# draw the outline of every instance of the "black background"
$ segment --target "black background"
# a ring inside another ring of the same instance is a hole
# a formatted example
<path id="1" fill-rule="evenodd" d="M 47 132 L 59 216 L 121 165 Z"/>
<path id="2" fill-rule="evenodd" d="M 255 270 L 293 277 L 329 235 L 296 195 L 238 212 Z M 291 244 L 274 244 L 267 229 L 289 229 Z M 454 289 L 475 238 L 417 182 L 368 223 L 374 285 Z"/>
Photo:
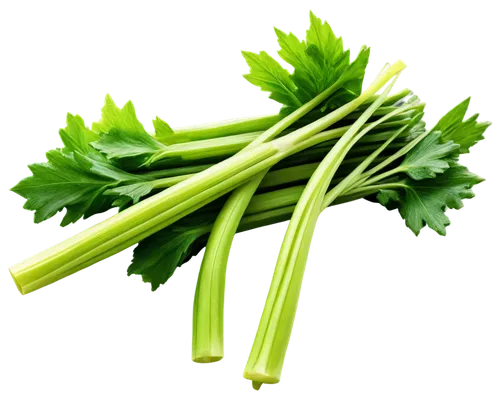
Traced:
<path id="1" fill-rule="evenodd" d="M 314 288 L 305 290 L 305 327 L 296 333 L 298 357 L 289 366 L 289 384 L 281 386 L 281 393 L 265 394 L 271 398 L 301 398 L 311 392 L 352 397 L 364 394 L 406 397 L 411 394 L 465 392 L 479 396 L 492 380 L 492 374 L 481 363 L 492 354 L 489 321 L 494 320 L 494 266 L 496 262 L 493 200 L 498 189 L 491 184 L 487 193 L 481 193 L 481 209 L 467 209 L 458 222 L 457 240 L 440 241 L 432 240 L 410 241 L 384 210 L 366 204 L 358 209 L 330 210 L 328 225 L 321 225 L 321 248 L 313 250 Z M 64 104 L 81 104 L 81 111 L 94 111 L 96 87 L 121 88 L 121 95 L 132 95 L 149 110 L 167 110 L 171 119 L 206 119 L 209 111 L 263 111 L 263 98 L 239 87 L 239 59 L 230 55 L 233 47 L 271 47 L 271 35 L 262 28 L 265 23 L 303 24 L 303 2 L 251 2 L 221 4 L 212 2 L 182 7 L 112 4 L 112 10 L 85 4 L 63 7 L 40 19 L 34 8 L 6 46 L 7 66 L 15 70 L 6 82 L 14 99 L 6 108 L 14 116 L 3 125 L 11 141 L 4 166 L 6 175 L 24 175 L 24 160 L 39 158 L 39 144 L 54 142 L 54 119 L 63 119 Z M 33 297 L 33 305 L 15 305 L 15 299 L 7 296 L 7 281 L 0 282 L 7 359 L 26 369 L 24 390 L 36 385 L 37 393 L 85 393 L 114 395 L 125 389 L 127 394 L 227 398 L 254 398 L 239 381 L 239 353 L 246 350 L 248 330 L 255 322 L 255 297 L 263 291 L 263 263 L 271 263 L 271 241 L 279 238 L 279 229 L 258 234 L 257 240 L 241 240 L 241 255 L 233 259 L 233 361 L 227 362 L 224 369 L 184 369 L 183 364 L 183 297 L 191 292 L 191 269 L 177 275 L 176 289 L 162 289 L 161 296 L 149 297 L 131 281 L 121 281 L 119 266 L 109 265 L 101 272 L 90 274 L 88 281 L 65 282 L 65 289 L 51 289 L 48 297 Z M 480 7 L 451 11 L 450 7 L 409 3 L 366 3 L 313 1 L 322 15 L 336 15 L 338 32 L 353 32 L 353 39 L 377 40 L 377 55 L 407 55 L 418 71 L 410 76 L 433 97 L 433 104 L 446 103 L 449 95 L 461 95 L 467 86 L 480 98 L 481 111 L 498 111 L 495 95 L 498 88 L 490 19 Z M 55 238 L 55 225 L 46 233 L 36 233 L 15 214 L 15 201 L 4 201 L 3 211 L 5 234 L 2 263 L 7 263 L 7 255 L 21 255 L 25 247 L 39 248 L 39 240 Z M 498 146 L 495 136 L 473 156 L 474 165 L 488 167 L 490 177 L 498 174 L 492 162 Z"/>

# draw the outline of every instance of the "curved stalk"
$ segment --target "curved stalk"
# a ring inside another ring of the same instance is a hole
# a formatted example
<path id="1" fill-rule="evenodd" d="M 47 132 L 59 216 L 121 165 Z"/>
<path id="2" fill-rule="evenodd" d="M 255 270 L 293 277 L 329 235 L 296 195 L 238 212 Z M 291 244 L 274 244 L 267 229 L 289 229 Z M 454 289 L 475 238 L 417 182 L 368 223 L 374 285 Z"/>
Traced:
<path id="1" fill-rule="evenodd" d="M 397 75 L 383 93 L 361 116 L 349 130 L 337 143 L 321 163 L 309 181 L 295 209 L 287 230 L 280 252 L 270 289 L 254 343 L 244 373 L 244 377 L 253 381 L 254 388 L 258 389 L 262 383 L 279 383 L 283 363 L 292 329 L 308 253 L 314 230 L 315 225 L 321 211 L 326 192 L 335 173 L 347 153 L 357 140 L 369 131 L 369 127 L 359 132 L 364 123 L 368 120 L 386 99 L 397 78 Z"/>

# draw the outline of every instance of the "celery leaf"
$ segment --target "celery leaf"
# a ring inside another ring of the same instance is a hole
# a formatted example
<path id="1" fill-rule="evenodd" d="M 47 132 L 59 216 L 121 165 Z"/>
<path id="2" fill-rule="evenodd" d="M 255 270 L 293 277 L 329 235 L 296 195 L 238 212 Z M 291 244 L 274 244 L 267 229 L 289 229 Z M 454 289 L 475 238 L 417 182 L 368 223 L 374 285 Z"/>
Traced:
<path id="1" fill-rule="evenodd" d="M 449 162 L 455 159 L 457 150 L 460 146 L 452 141 L 441 143 L 441 134 L 438 132 L 431 132 L 407 154 L 401 164 L 400 169 L 413 179 L 420 180 L 430 178 L 434 178 L 437 174 L 442 173 L 449 168 Z"/>
<path id="2" fill-rule="evenodd" d="M 33 175 L 22 180 L 15 186 L 11 190 L 27 199 L 24 208 L 35 211 L 35 222 L 39 223 L 53 216 L 65 207 L 71 207 L 70 216 L 66 217 L 62 225 L 64 226 L 81 218 L 97 196 L 101 195 L 105 190 L 115 183 L 116 173 L 112 169 L 107 177 L 103 167 L 98 174 L 90 171 L 88 164 L 93 162 L 85 156 L 78 153 L 66 154 L 57 150 L 52 150 L 46 153 L 48 162 L 32 164 L 29 167 Z M 81 206 L 75 207 L 78 203 Z"/>
<path id="3" fill-rule="evenodd" d="M 427 225 L 441 235 L 446 235 L 446 227 L 450 224 L 450 220 L 445 214 L 446 208 L 459 209 L 463 207 L 462 199 L 469 199 L 475 197 L 471 189 L 475 185 L 483 181 L 480 177 L 472 173 L 465 167 L 458 164 L 455 164 L 448 169 L 434 178 L 417 181 L 408 178 L 401 182 L 399 190 L 386 190 L 380 191 L 377 197 L 378 201 L 389 209 L 398 208 L 400 213 L 406 224 L 417 236 L 421 229 Z"/>
<path id="4" fill-rule="evenodd" d="M 158 117 L 157 116 L 153 123 L 155 129 L 155 133 L 154 137 L 159 141 L 164 144 L 175 143 L 174 132 L 167 122 Z"/>
<path id="5" fill-rule="evenodd" d="M 301 103 L 302 104 L 313 98 L 315 93 L 321 93 L 320 88 L 324 86 L 323 75 L 321 66 L 326 67 L 324 62 L 320 65 L 315 58 L 310 56 L 307 52 L 307 45 L 304 41 L 300 41 L 293 33 L 286 34 L 279 29 L 275 28 L 280 48 L 278 52 L 279 56 L 286 62 L 294 67 L 294 71 L 291 78 L 297 87 L 297 93 Z"/>
<path id="6" fill-rule="evenodd" d="M 262 91 L 267 91 L 271 93 L 270 98 L 279 102 L 286 106 L 297 107 L 303 104 L 296 96 L 296 87 L 289 75 L 288 71 L 283 68 L 280 64 L 265 52 L 263 51 L 258 54 L 250 52 L 244 51 L 242 53 L 250 68 L 250 73 L 243 76 L 251 83 L 260 87 Z"/>
<path id="7" fill-rule="evenodd" d="M 116 187 L 106 190 L 105 195 L 117 196 L 120 198 L 120 202 L 115 202 L 114 204 L 122 207 L 130 201 L 134 204 L 140 201 L 140 199 L 148 195 L 155 189 L 153 184 L 150 182 L 141 182 L 130 185 Z"/>
<path id="8" fill-rule="evenodd" d="M 35 211 L 35 222 L 39 223 L 52 217 L 58 212 L 66 208 L 66 214 L 60 225 L 65 226 L 78 220 L 82 217 L 86 218 L 92 215 L 109 210 L 121 194 L 105 192 L 119 185 L 142 184 L 149 186 L 148 179 L 142 176 L 130 174 L 115 166 L 103 155 L 89 145 L 97 136 L 94 132 L 86 128 L 81 117 L 67 114 L 67 127 L 59 131 L 60 135 L 65 147 L 61 149 L 52 150 L 46 153 L 47 162 L 33 164 L 29 166 L 32 176 L 23 179 L 15 186 L 11 190 L 27 199 L 23 208 Z"/>
<path id="9" fill-rule="evenodd" d="M 329 101 L 330 107 L 334 107 L 352 99 L 360 94 L 365 71 L 369 56 L 369 49 L 363 47 L 354 62 L 350 63 L 350 50 L 344 50 L 342 38 L 337 38 L 326 20 L 324 23 L 311 12 L 310 17 L 311 25 L 306 35 L 306 41 L 301 41 L 292 33 L 286 34 L 279 29 L 275 29 L 280 47 L 278 53 L 282 59 L 294 67 L 294 71 L 291 77 L 297 87 L 297 94 L 303 104 L 318 95 L 336 82 L 342 87 Z"/>
<path id="10" fill-rule="evenodd" d="M 464 120 L 470 101 L 470 97 L 459 104 L 451 110 L 439 121 L 434 130 L 442 132 L 442 140 L 445 141 L 451 140 L 460 145 L 459 153 L 469 153 L 471 147 L 484 138 L 483 134 L 491 124 L 490 122 L 477 122 L 479 115 L 475 114 L 471 118 Z"/>
<path id="11" fill-rule="evenodd" d="M 104 154 L 111 160 L 117 160 L 121 162 L 126 162 L 127 168 L 138 168 L 149 161 L 150 157 L 162 150 L 166 150 L 166 146 L 155 139 L 147 133 L 143 132 L 133 132 L 112 128 L 109 132 L 103 133 L 97 141 L 92 143 L 92 146 Z"/>
<path id="12" fill-rule="evenodd" d="M 210 223 L 207 230 L 203 223 L 203 216 L 193 225 L 184 225 L 185 219 L 178 222 L 156 233 L 141 241 L 134 250 L 133 260 L 127 271 L 129 276 L 133 274 L 141 275 L 144 282 L 151 283 L 151 289 L 154 291 L 171 277 L 177 268 L 181 266 L 205 247 L 210 229 Z M 196 213 L 192 216 L 199 215 L 201 213 Z M 212 222 L 214 217 L 212 214 L 211 216 Z M 201 228 L 195 225 L 199 224 Z"/>
<path id="13" fill-rule="evenodd" d="M 96 141 L 99 137 L 99 135 L 86 127 L 82 118 L 78 115 L 74 116 L 68 112 L 66 121 L 67 125 L 65 129 L 60 129 L 59 134 L 62 141 L 65 146 L 63 151 L 68 152 L 78 151 L 83 154 L 88 154 L 95 151 L 89 145 L 91 142 Z"/>
<path id="14" fill-rule="evenodd" d="M 142 124 L 137 119 L 134 106 L 130 101 L 126 103 L 124 107 L 121 109 L 117 106 L 109 94 L 107 94 L 105 98 L 105 103 L 101 111 L 101 118 L 99 121 L 92 124 L 92 131 L 100 133 L 108 132 L 114 128 L 125 132 L 134 133 L 146 133 L 146 132 Z"/>

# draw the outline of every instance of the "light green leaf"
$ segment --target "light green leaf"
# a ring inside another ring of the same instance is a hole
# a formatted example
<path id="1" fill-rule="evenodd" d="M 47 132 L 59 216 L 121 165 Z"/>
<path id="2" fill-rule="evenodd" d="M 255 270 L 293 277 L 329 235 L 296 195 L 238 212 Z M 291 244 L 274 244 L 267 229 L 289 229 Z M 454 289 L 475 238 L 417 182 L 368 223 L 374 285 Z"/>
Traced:
<path id="1" fill-rule="evenodd" d="M 337 38 L 334 34 L 329 24 L 325 21 L 324 23 L 310 11 L 310 27 L 307 31 L 306 36 L 307 46 L 316 46 L 319 50 L 326 60 L 334 60 L 339 58 L 343 52 L 343 47 L 342 38 Z"/>
<path id="2" fill-rule="evenodd" d="M 155 131 L 155 139 L 164 144 L 170 144 L 175 142 L 174 137 L 174 132 L 168 123 L 158 117 L 157 116 L 153 123 Z"/>
<path id="3" fill-rule="evenodd" d="M 146 133 L 146 132 L 143 126 L 138 120 L 136 116 L 135 109 L 131 101 L 127 102 L 121 110 L 114 102 L 108 93 L 105 98 L 105 103 L 101 111 L 102 112 L 100 121 L 92 123 L 92 131 L 100 133 L 104 133 L 114 129 L 129 133 Z"/>
<path id="4" fill-rule="evenodd" d="M 470 101 L 470 97 L 456 106 L 441 119 L 433 130 L 442 132 L 442 141 L 452 140 L 456 143 L 460 145 L 459 153 L 469 153 L 471 147 L 484 138 L 483 134 L 491 124 L 490 122 L 476 122 L 480 114 L 474 114 L 471 118 L 464 120 Z"/>
<path id="5" fill-rule="evenodd" d="M 280 47 L 278 53 L 282 59 L 294 67 L 294 72 L 291 77 L 297 88 L 297 95 L 300 100 L 300 104 L 304 104 L 322 91 L 321 88 L 323 85 L 322 72 L 321 67 L 326 68 L 326 66 L 323 59 L 323 65 L 320 65 L 314 58 L 307 54 L 307 46 L 305 42 L 299 40 L 296 36 L 291 33 L 287 34 L 276 28 L 275 29 Z"/>
<path id="6" fill-rule="evenodd" d="M 370 53 L 370 48 L 363 46 L 354 61 L 341 69 L 342 72 L 337 81 L 342 88 L 338 91 L 325 103 L 323 109 L 335 109 L 359 96 L 361 92 L 366 68 L 368 64 Z M 347 58 L 347 63 L 349 60 L 349 52 L 346 50 Z"/>
<path id="7" fill-rule="evenodd" d="M 74 116 L 68 112 L 66 120 L 67 124 L 66 128 L 58 130 L 60 137 L 65 147 L 62 151 L 69 152 L 77 151 L 83 154 L 87 154 L 95 151 L 88 145 L 92 142 L 98 139 L 99 135 L 86 127 L 83 120 L 79 115 Z"/>
<path id="8" fill-rule="evenodd" d="M 250 68 L 250 73 L 243 76 L 251 83 L 260 87 L 262 91 L 267 91 L 271 93 L 270 98 L 279 102 L 287 106 L 291 106 L 296 107 L 301 105 L 300 100 L 295 96 L 296 87 L 290 77 L 289 73 L 275 60 L 263 51 L 258 54 L 244 51 L 242 53 Z"/>
<path id="9" fill-rule="evenodd" d="M 167 146 L 161 143 L 145 132 L 128 132 L 112 128 L 109 132 L 101 134 L 99 140 L 92 143 L 92 146 L 104 154 L 111 160 L 117 160 L 126 163 L 127 168 L 137 169 L 146 163 L 154 154 L 167 149 Z"/>

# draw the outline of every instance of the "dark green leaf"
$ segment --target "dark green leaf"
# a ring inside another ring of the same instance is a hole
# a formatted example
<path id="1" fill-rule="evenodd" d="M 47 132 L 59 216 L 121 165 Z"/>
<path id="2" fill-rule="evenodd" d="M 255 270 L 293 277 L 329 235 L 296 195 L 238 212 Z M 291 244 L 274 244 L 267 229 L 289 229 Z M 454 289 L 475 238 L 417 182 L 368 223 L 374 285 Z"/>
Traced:
<path id="1" fill-rule="evenodd" d="M 135 205 L 138 201 L 142 198 L 151 193 L 155 189 L 154 185 L 150 182 L 141 182 L 130 185 L 122 186 L 109 189 L 104 194 L 109 195 L 129 198 Z M 123 199 L 118 203 L 114 204 L 118 206 L 123 206 L 125 199 Z"/>
<path id="2" fill-rule="evenodd" d="M 39 163 L 30 165 L 29 167 L 33 175 L 20 181 L 12 190 L 27 199 L 24 208 L 35 211 L 35 222 L 39 223 L 53 216 L 65 207 L 69 207 L 81 203 L 85 204 L 85 207 L 71 207 L 70 215 L 65 218 L 63 225 L 75 221 L 80 218 L 93 199 L 109 187 L 113 181 L 92 173 L 75 159 L 74 154 L 66 154 L 57 150 L 52 150 L 47 153 L 47 163 Z"/>
<path id="3" fill-rule="evenodd" d="M 65 226 L 76 221 L 82 217 L 86 218 L 94 214 L 106 211 L 111 208 L 116 197 L 104 196 L 105 191 L 118 185 L 136 183 L 150 180 L 146 177 L 133 175 L 118 168 L 97 151 L 88 145 L 98 135 L 86 128 L 81 117 L 68 114 L 67 119 L 67 127 L 59 131 L 65 147 L 61 150 L 52 150 L 47 153 L 47 162 L 34 164 L 29 166 L 33 175 L 20 181 L 12 190 L 27 199 L 24 207 L 29 210 L 35 210 L 35 223 L 47 220 L 65 207 L 67 211 L 60 225 Z"/>
<path id="4" fill-rule="evenodd" d="M 456 158 L 456 152 L 460 146 L 452 141 L 442 143 L 440 132 L 431 132 L 408 153 L 399 167 L 400 170 L 416 180 L 420 180 L 430 178 L 434 178 L 437 174 L 442 173 L 449 168 L 449 162 Z"/>
<path id="5" fill-rule="evenodd" d="M 198 253 L 206 244 L 211 225 L 204 225 L 200 222 L 201 228 L 194 226 L 183 226 L 178 223 L 173 225 L 158 232 L 141 241 L 135 249 L 132 262 L 128 269 L 128 275 L 136 274 L 141 275 L 144 282 L 151 283 L 151 287 L 153 291 L 163 284 L 172 276 L 176 269 Z"/>
<path id="6" fill-rule="evenodd" d="M 459 209 L 463 207 L 462 200 L 474 197 L 471 188 L 484 180 L 480 177 L 468 171 L 466 167 L 454 163 L 454 165 L 434 178 L 417 181 L 410 179 L 404 180 L 399 186 L 398 193 L 394 190 L 385 190 L 380 192 L 377 198 L 381 204 L 390 209 L 399 208 L 399 212 L 409 228 L 417 235 L 426 224 L 441 235 L 446 235 L 446 227 L 451 223 L 445 214 L 446 208 Z"/>

